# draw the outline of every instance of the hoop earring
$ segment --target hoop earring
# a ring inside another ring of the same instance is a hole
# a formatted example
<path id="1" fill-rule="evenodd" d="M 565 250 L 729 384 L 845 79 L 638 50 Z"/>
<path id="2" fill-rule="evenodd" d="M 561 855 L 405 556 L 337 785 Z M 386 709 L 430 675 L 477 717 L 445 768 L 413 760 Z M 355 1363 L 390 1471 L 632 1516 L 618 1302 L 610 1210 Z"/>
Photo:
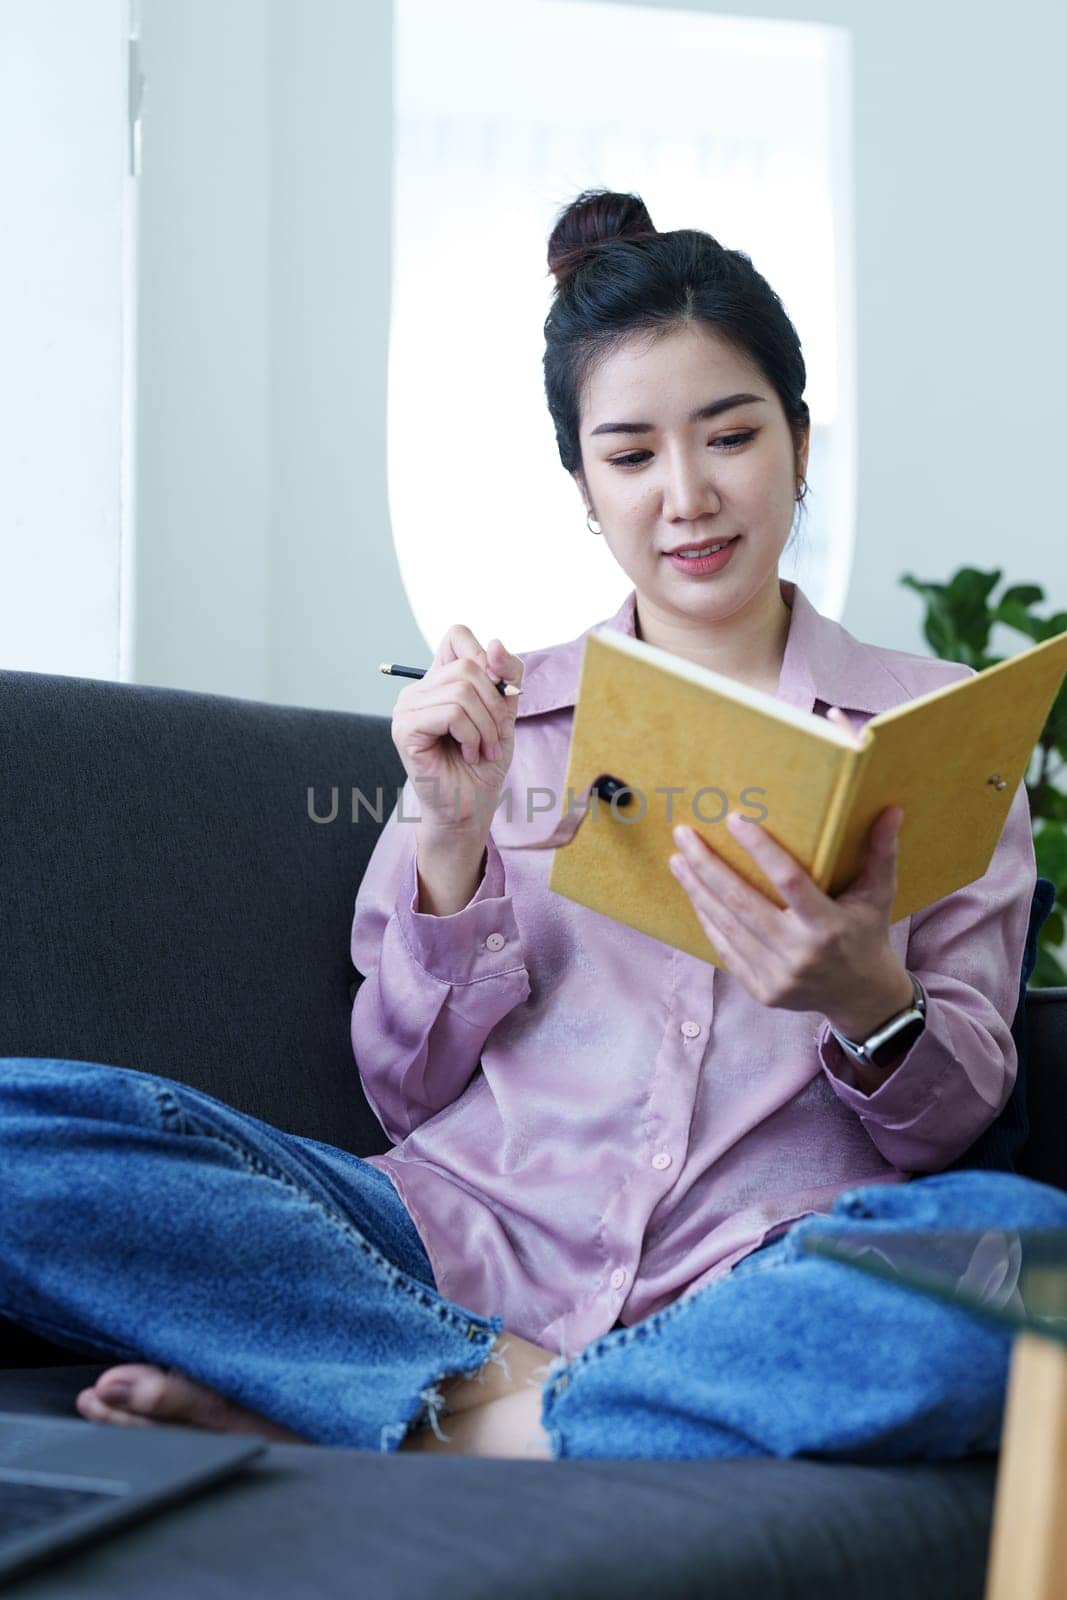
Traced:
<path id="1" fill-rule="evenodd" d="M 801 503 L 805 498 L 809 490 L 809 486 L 807 482 L 806 478 L 802 477 L 799 481 L 798 490 L 795 496 L 795 500 L 797 504 Z"/>
<path id="2" fill-rule="evenodd" d="M 598 522 L 596 526 L 593 525 L 593 515 L 591 509 L 587 512 L 586 523 L 591 534 L 598 535 L 602 533 L 602 528 Z"/>

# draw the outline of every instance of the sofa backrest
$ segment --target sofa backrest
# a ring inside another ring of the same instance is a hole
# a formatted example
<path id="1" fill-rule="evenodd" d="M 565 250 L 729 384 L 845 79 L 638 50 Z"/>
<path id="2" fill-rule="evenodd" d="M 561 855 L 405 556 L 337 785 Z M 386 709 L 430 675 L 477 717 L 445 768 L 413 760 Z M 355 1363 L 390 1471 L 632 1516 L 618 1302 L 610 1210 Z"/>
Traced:
<path id="1" fill-rule="evenodd" d="M 0 1056 L 66 1057 L 134 1068 L 186 1082 L 278 1126 L 367 1155 L 384 1151 L 390 1143 L 364 1099 L 348 1035 L 352 995 L 358 980 L 349 957 L 355 893 L 380 828 L 359 798 L 352 821 L 353 790 L 388 816 L 404 776 L 385 718 L 274 705 L 236 698 L 51 675 L 0 671 L 0 787 L 2 912 L 0 919 Z"/>
<path id="2" fill-rule="evenodd" d="M 351 1001 L 360 980 L 350 963 L 349 938 L 356 890 L 382 822 L 393 807 L 404 776 L 385 717 L 281 706 L 230 697 L 53 675 L 0 671 L 0 816 L 3 820 L 3 914 L 0 918 L 0 1055 L 66 1057 L 132 1067 L 185 1081 L 283 1128 L 369 1155 L 389 1146 L 362 1093 L 348 1035 Z M 1032 1127 L 1019 1169 L 1067 1189 L 1067 1073 L 1067 990 L 1038 990 L 1027 995 L 1027 1091 Z"/>

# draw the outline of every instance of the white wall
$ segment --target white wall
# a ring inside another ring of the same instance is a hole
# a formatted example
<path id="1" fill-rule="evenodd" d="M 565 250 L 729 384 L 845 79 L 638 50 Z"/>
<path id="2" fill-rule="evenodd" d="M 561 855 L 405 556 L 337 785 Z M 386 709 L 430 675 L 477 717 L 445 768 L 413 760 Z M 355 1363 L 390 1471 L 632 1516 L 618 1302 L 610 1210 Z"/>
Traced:
<path id="1" fill-rule="evenodd" d="M 384 655 L 421 659 L 424 648 L 401 588 L 386 505 L 385 410 L 390 258 L 391 6 L 319 0 L 312 13 L 292 0 L 144 0 L 145 120 L 141 215 L 139 572 L 136 658 L 137 680 L 320 706 L 388 708 L 396 691 L 375 669 Z"/>
<path id="2" fill-rule="evenodd" d="M 1009 8 L 968 0 L 728 0 L 731 13 L 844 23 L 853 29 L 857 312 L 858 521 L 852 577 L 843 622 L 858 638 L 925 653 L 920 599 L 897 582 L 902 572 L 940 582 L 960 565 L 1004 570 L 1006 580 L 1042 583 L 1052 609 L 1067 608 L 1067 554 L 1062 505 L 1067 307 L 1062 283 L 1066 228 L 1062 203 L 1064 135 L 1063 61 L 1067 52 L 1067 8 L 1058 0 L 1022 0 Z M 992 643 L 1005 654 L 1023 647 L 1023 637 L 998 628 Z M 690 0 L 690 10 L 717 7 Z"/>
<path id="3" fill-rule="evenodd" d="M 311 13 L 292 0 L 143 0 L 146 95 L 142 186 L 137 610 L 132 677 L 305 704 L 388 711 L 397 689 L 373 670 L 382 656 L 421 658 L 425 651 L 403 591 L 387 525 L 384 422 L 389 304 L 391 5 L 320 0 Z M 729 0 L 730 12 L 833 21 L 854 28 L 860 526 L 845 623 L 864 639 L 923 651 L 920 603 L 896 581 L 903 570 L 940 579 L 964 562 L 1043 582 L 1055 606 L 1067 607 L 1067 565 L 1058 504 L 1067 326 L 1062 290 L 1060 67 L 1067 43 L 1067 10 L 1055 0 L 1026 0 L 996 16 L 989 4 L 800 0 Z M 124 127 L 120 0 L 0 0 L 0 139 L 5 247 L 0 254 L 0 660 L 2 664 L 119 676 L 121 244 L 117 223 Z M 34 152 L 36 170 L 10 153 Z"/>
<path id="4" fill-rule="evenodd" d="M 261 0 L 230 0 L 222 6 L 199 0 L 147 0 L 142 9 L 142 52 L 146 82 L 143 126 L 139 260 L 137 576 L 134 659 L 136 681 L 269 698 L 271 310 L 270 285 L 275 265 L 268 235 L 268 131 L 264 10 Z"/>
<path id="5" fill-rule="evenodd" d="M 107 678 L 121 676 L 123 537 L 123 215 L 126 151 L 126 0 L 0 0 L 0 667 Z"/>

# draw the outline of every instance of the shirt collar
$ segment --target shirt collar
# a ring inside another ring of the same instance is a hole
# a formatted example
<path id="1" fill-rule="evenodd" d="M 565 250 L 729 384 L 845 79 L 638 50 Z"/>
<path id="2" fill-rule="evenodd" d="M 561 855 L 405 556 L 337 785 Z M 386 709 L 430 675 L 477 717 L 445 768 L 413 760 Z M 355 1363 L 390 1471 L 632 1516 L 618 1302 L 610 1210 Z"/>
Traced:
<path id="1" fill-rule="evenodd" d="M 789 580 L 779 580 L 783 596 L 792 613 L 776 698 L 812 713 L 818 701 L 872 715 L 900 704 L 913 694 L 892 670 L 885 652 L 857 640 L 843 626 L 817 611 L 798 584 Z M 561 644 L 524 654 L 525 669 L 517 716 L 524 717 L 575 706 L 584 642 L 588 635 L 609 630 L 635 637 L 636 590 L 631 590 L 614 616 L 591 626 L 576 638 Z"/>

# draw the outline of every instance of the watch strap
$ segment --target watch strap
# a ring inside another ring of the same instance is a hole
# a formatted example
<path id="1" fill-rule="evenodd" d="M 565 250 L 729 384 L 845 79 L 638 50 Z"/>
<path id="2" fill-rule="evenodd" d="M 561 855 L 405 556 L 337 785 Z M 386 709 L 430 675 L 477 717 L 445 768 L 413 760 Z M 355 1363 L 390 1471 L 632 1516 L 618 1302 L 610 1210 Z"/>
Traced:
<path id="1" fill-rule="evenodd" d="M 850 1059 L 880 1068 L 908 1049 L 925 1027 L 926 998 L 921 986 L 913 974 L 908 973 L 914 995 L 911 1004 L 889 1019 L 862 1041 L 849 1040 L 829 1023 L 830 1032 Z"/>

